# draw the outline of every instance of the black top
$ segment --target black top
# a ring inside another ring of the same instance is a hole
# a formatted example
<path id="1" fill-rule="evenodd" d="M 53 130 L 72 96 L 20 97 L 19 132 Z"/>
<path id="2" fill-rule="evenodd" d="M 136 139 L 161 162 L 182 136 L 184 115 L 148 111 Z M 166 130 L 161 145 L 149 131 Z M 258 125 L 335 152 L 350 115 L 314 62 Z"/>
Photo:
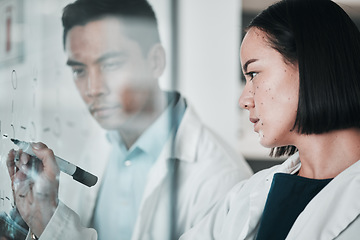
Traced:
<path id="1" fill-rule="evenodd" d="M 259 229 L 256 240 L 280 240 L 285 239 L 295 221 L 299 215 L 316 194 L 317 194 L 333 179 L 322 179 L 322 180 L 306 178 L 295 175 L 280 173 L 275 173 L 267 199 L 261 220 Z"/>

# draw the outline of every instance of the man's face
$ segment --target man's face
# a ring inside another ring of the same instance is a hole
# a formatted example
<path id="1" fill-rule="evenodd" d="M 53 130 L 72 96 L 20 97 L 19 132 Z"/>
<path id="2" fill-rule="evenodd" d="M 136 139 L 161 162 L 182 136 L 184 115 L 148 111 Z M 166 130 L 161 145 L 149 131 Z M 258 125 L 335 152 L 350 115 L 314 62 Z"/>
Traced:
<path id="1" fill-rule="evenodd" d="M 156 78 L 153 73 L 151 60 L 147 53 L 143 53 L 138 43 L 126 36 L 123 23 L 118 18 L 110 17 L 100 19 L 90 22 L 85 25 L 73 27 L 67 34 L 65 49 L 68 59 L 67 64 L 72 68 L 74 81 L 91 114 L 103 128 L 116 130 L 131 123 L 135 118 L 139 118 L 151 108 L 151 92 L 157 83 Z"/>

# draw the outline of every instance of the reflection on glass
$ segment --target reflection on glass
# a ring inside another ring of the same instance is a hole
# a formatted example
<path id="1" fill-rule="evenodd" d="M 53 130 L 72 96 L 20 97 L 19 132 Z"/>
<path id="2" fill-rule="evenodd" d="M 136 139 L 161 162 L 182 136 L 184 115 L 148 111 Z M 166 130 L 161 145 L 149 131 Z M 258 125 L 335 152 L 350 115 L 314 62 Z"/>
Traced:
<path id="1" fill-rule="evenodd" d="M 18 71 L 18 85 L 16 99 L 16 117 L 30 119 L 29 124 L 16 136 L 19 140 L 44 142 L 57 155 L 96 175 L 100 179 L 94 187 L 88 188 L 61 174 L 52 160 L 52 155 L 44 145 L 37 145 L 40 161 L 19 151 L 11 151 L 1 167 L 8 170 L 12 179 L 5 182 L 13 189 L 16 208 L 10 210 L 20 213 L 33 235 L 55 238 L 60 230 L 62 239 L 90 239 L 96 235 L 101 239 L 175 239 L 201 220 L 210 209 L 235 184 L 251 175 L 251 170 L 242 158 L 235 157 L 203 124 L 190 104 L 177 91 L 165 91 L 159 87 L 158 82 L 166 67 L 166 54 L 160 39 L 155 12 L 146 0 L 119 1 L 105 0 L 79 0 L 64 7 L 62 18 L 63 29 L 49 28 L 41 45 L 49 48 L 41 49 L 40 63 L 31 63 L 24 73 Z M 44 15 L 40 22 L 44 20 L 49 25 L 57 23 L 61 20 L 55 16 Z M 9 210 L 4 212 L 2 227 L 8 225 Z M 64 57 L 64 70 L 52 56 Z M 9 132 L 8 118 L 2 122 L 4 131 Z M 15 148 L 6 141 L 4 149 Z M 62 37 L 63 45 L 53 45 Z M 36 90 L 32 80 L 36 74 Z M 35 53 L 28 58 L 38 59 Z M 33 65 L 41 67 L 34 70 Z M 54 41 L 54 35 L 59 37 Z"/>

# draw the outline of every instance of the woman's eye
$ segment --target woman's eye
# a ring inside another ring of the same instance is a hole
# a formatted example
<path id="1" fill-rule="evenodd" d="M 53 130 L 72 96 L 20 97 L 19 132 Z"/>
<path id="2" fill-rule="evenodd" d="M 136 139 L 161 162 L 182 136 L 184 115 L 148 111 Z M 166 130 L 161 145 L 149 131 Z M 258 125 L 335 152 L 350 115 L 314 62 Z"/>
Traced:
<path id="1" fill-rule="evenodd" d="M 257 75 L 257 72 L 249 72 L 244 75 L 249 76 L 250 80 L 250 81 L 254 79 L 253 78 Z"/>

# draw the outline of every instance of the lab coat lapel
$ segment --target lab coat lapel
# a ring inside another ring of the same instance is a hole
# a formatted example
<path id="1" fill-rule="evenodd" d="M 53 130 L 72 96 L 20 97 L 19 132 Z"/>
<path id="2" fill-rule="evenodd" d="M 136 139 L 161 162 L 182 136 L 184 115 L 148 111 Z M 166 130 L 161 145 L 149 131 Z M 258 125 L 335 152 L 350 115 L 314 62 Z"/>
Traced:
<path id="1" fill-rule="evenodd" d="M 189 104 L 184 114 L 182 121 L 179 126 L 175 140 L 174 157 L 182 161 L 190 162 L 194 162 L 196 161 L 198 146 L 202 129 L 202 126 L 198 116 L 192 107 Z"/>
<path id="2" fill-rule="evenodd" d="M 159 157 L 150 171 L 147 180 L 147 182 L 143 197 L 143 202 L 151 196 L 151 195 L 155 190 L 155 189 L 159 187 L 164 180 L 167 175 L 169 171 L 168 166 L 168 151 L 170 151 L 170 145 L 168 142 L 165 147 L 161 153 Z"/>
<path id="3" fill-rule="evenodd" d="M 168 188 L 167 184 L 169 177 L 169 172 L 168 164 L 167 151 L 168 147 L 165 148 L 160 155 L 155 164 L 149 173 L 146 186 L 143 197 L 140 207 L 138 217 L 135 226 L 132 239 L 143 239 L 141 240 L 149 239 L 167 239 L 169 235 L 166 231 L 169 227 L 164 225 L 170 221 L 167 217 L 170 207 L 167 197 L 168 197 Z M 159 223 L 163 229 L 163 232 L 155 230 L 159 227 Z M 159 215 L 161 218 L 161 224 L 158 219 Z"/>
<path id="4" fill-rule="evenodd" d="M 254 184 L 254 183 L 249 184 L 252 188 L 249 195 L 250 202 L 248 218 L 246 224 L 241 233 L 239 239 L 250 239 L 255 236 L 259 226 L 260 221 L 266 202 L 268 194 L 270 190 L 273 178 L 275 173 L 287 173 L 291 174 L 295 172 L 299 169 L 301 165 L 299 159 L 298 153 L 296 153 L 293 155 L 281 165 L 275 166 L 271 169 L 262 172 L 267 174 L 264 178 L 260 177 L 260 182 Z M 257 174 L 262 174 L 261 172 Z"/>
<path id="5" fill-rule="evenodd" d="M 336 177 L 321 191 L 316 195 L 299 216 L 295 222 L 286 239 L 311 239 L 326 240 L 333 239 L 339 235 L 360 213 L 360 161 L 358 161 Z"/>
<path id="6" fill-rule="evenodd" d="M 171 223 L 170 219 L 166 219 L 166 217 L 170 217 L 169 208 L 171 203 L 169 202 L 170 196 L 169 185 L 172 172 L 170 161 L 174 161 L 174 158 L 178 160 L 181 165 L 181 161 L 192 162 L 196 161 L 196 151 L 201 132 L 201 127 L 200 122 L 197 116 L 190 107 L 187 107 L 182 120 L 179 126 L 175 139 L 175 146 L 173 154 L 171 151 L 172 137 L 168 140 L 155 163 L 149 173 L 146 186 L 140 208 L 132 239 L 168 239 L 169 233 L 170 225 L 166 226 L 166 225 Z M 185 101 L 181 97 L 180 101 Z M 162 221 L 157 223 L 157 219 Z"/>
<path id="7" fill-rule="evenodd" d="M 244 229 L 242 233 L 240 234 L 244 237 L 240 239 L 245 239 L 245 236 L 250 236 L 254 235 L 258 228 L 259 223 L 258 219 L 261 219 L 261 216 L 266 202 L 267 196 L 271 186 L 271 182 L 274 174 L 273 172 L 266 177 L 265 182 L 260 183 L 258 186 L 254 186 L 254 190 L 250 193 L 250 202 L 248 223 L 248 227 Z"/>

